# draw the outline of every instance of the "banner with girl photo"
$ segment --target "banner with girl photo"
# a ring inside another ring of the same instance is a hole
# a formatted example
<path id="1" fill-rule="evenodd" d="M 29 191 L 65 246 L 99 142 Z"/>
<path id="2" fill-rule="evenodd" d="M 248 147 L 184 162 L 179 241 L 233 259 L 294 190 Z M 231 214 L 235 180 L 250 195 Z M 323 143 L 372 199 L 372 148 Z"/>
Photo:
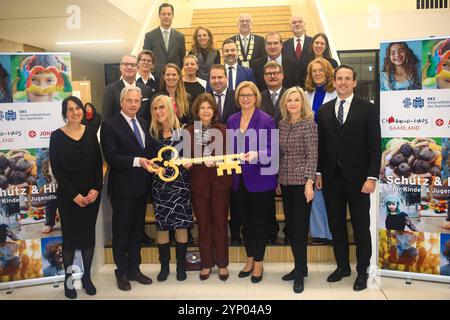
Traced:
<path id="1" fill-rule="evenodd" d="M 450 212 L 449 208 L 450 192 L 449 182 L 450 164 L 450 37 L 385 42 L 380 45 L 380 113 L 382 140 L 382 163 L 380 173 L 379 213 L 377 222 L 378 234 L 378 265 L 382 275 L 437 281 L 450 282 Z"/>
<path id="2" fill-rule="evenodd" d="M 26 285 L 31 282 L 35 283 L 41 279 L 59 275 L 60 253 L 56 248 L 62 244 L 59 217 L 56 208 L 56 182 L 52 174 L 49 158 L 49 143 L 51 132 L 64 124 L 61 114 L 61 101 L 72 93 L 71 80 L 70 53 L 0 53 L 0 286 Z"/>

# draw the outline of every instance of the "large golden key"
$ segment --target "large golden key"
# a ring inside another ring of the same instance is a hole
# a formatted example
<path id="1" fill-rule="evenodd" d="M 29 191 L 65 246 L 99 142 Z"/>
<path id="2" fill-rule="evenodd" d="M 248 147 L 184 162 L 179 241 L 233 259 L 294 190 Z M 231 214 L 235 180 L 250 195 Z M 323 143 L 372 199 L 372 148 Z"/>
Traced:
<path id="1" fill-rule="evenodd" d="M 217 175 L 222 176 L 226 170 L 226 174 L 232 174 L 232 171 L 235 170 L 236 174 L 241 174 L 242 170 L 238 161 L 235 161 L 243 158 L 243 153 L 239 154 L 193 158 L 179 158 L 178 151 L 174 147 L 170 146 L 165 146 L 159 150 L 157 157 L 150 160 L 156 162 L 162 162 L 163 167 L 159 168 L 157 173 L 159 177 L 162 181 L 169 182 L 173 181 L 177 178 L 179 174 L 179 170 L 178 166 L 191 163 L 192 164 L 200 164 L 206 162 L 217 162 Z M 172 158 L 168 160 L 164 160 L 162 156 L 165 151 L 172 151 Z M 173 169 L 174 173 L 171 177 L 164 176 L 167 166 Z"/>

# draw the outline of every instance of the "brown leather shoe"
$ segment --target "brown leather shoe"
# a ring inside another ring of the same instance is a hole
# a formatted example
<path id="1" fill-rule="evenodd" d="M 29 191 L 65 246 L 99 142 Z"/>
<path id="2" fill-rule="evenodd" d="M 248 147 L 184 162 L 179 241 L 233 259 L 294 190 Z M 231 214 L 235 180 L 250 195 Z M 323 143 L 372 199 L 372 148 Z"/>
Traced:
<path id="1" fill-rule="evenodd" d="M 131 289 L 131 285 L 126 275 L 122 275 L 118 274 L 117 270 L 115 271 L 117 284 L 119 290 L 126 291 L 130 291 Z"/>
<path id="2" fill-rule="evenodd" d="M 210 271 L 206 274 L 204 274 L 200 273 L 199 276 L 200 280 L 203 281 L 208 279 L 211 273 L 211 269 L 208 270 Z"/>
<path id="3" fill-rule="evenodd" d="M 139 271 L 138 272 L 138 273 L 133 276 L 128 276 L 129 280 L 138 282 L 139 283 L 145 285 L 150 285 L 152 284 L 152 280 L 151 278 L 146 276 Z"/>
<path id="4" fill-rule="evenodd" d="M 224 281 L 228 280 L 229 277 L 229 273 L 225 274 L 219 274 L 219 279 L 222 281 Z"/>

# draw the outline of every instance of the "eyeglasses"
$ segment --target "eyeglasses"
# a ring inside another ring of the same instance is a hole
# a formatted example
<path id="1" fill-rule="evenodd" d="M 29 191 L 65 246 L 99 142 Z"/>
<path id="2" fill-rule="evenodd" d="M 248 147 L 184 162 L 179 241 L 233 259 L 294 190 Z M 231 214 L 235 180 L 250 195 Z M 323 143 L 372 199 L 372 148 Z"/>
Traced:
<path id="1" fill-rule="evenodd" d="M 143 59 L 139 60 L 141 61 L 145 64 L 151 64 L 154 62 L 151 60 Z"/>
<path id="2" fill-rule="evenodd" d="M 264 73 L 264 76 L 271 77 L 276 77 L 282 73 L 283 72 L 278 71 L 276 72 L 268 72 Z"/>
<path id="3" fill-rule="evenodd" d="M 250 98 L 255 96 L 255 94 L 239 94 L 239 98 L 245 99 L 244 98 L 250 99 Z"/>
<path id="4" fill-rule="evenodd" d="M 131 63 L 121 62 L 120 64 L 123 66 L 130 68 L 134 68 L 138 65 L 135 63 Z"/>

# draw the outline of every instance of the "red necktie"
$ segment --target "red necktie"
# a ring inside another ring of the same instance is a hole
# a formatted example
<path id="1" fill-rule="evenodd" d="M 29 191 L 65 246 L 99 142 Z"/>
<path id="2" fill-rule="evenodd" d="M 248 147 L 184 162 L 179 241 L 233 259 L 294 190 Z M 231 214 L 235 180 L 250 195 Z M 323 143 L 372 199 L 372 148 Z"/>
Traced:
<path id="1" fill-rule="evenodd" d="M 302 51 L 301 43 L 299 38 L 297 39 L 297 43 L 296 47 L 295 52 L 297 59 L 301 59 L 300 58 Z"/>

